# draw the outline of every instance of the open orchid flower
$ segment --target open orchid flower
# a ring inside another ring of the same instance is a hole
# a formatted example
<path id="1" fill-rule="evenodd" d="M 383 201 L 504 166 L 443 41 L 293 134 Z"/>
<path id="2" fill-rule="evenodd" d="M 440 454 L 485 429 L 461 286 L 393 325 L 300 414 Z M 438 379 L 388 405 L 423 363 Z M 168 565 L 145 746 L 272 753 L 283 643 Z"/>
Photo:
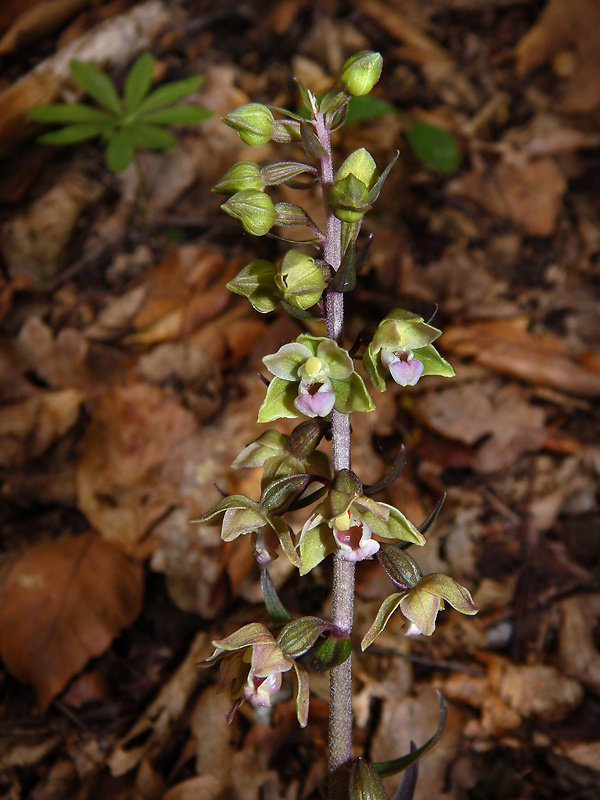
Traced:
<path id="1" fill-rule="evenodd" d="M 293 342 L 282 346 L 277 353 L 264 357 L 263 361 L 268 370 L 275 376 L 270 382 L 265 399 L 259 411 L 258 422 L 265 422 L 284 417 L 292 418 L 303 414 L 309 417 L 325 417 L 334 409 L 342 414 L 354 411 L 370 411 L 375 407 L 361 377 L 355 372 L 352 360 L 348 353 L 331 339 L 302 334 Z"/>
<path id="2" fill-rule="evenodd" d="M 400 309 L 396 309 L 386 316 L 379 325 L 377 330 L 363 357 L 363 364 L 373 384 L 382 392 L 385 388 L 385 378 L 388 373 L 396 383 L 402 386 L 414 386 L 423 375 L 440 375 L 449 377 L 455 374 L 450 364 L 440 356 L 432 344 L 441 334 L 440 330 L 425 323 L 422 317 Z"/>

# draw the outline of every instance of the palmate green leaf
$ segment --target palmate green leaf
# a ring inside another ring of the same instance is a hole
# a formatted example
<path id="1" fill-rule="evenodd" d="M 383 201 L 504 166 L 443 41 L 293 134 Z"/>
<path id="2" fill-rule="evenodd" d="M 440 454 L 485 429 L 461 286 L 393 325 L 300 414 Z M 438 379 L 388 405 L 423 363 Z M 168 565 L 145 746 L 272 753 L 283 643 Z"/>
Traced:
<path id="1" fill-rule="evenodd" d="M 111 130 L 113 126 L 104 123 L 90 122 L 70 125 L 55 131 L 44 134 L 37 138 L 37 141 L 42 144 L 61 145 L 67 145 L 82 142 L 86 140 L 98 137 L 103 135 Z"/>
<path id="2" fill-rule="evenodd" d="M 146 96 L 152 83 L 155 61 L 151 53 L 145 52 L 135 62 L 131 68 L 127 76 L 124 89 L 124 96 L 126 111 L 131 112 L 136 110 L 141 102 Z"/>
<path id="3" fill-rule="evenodd" d="M 158 126 L 136 122 L 127 129 L 123 129 L 131 136 L 135 146 L 137 146 L 152 150 L 162 150 L 171 148 L 175 146 L 176 140 L 169 132 Z"/>
<path id="4" fill-rule="evenodd" d="M 136 114 L 136 118 L 145 123 L 149 123 L 161 125 L 179 124 L 186 125 L 204 121 L 213 116 L 214 112 L 198 105 L 180 105 L 175 107 L 155 111 L 151 111 L 141 114 Z"/>
<path id="5" fill-rule="evenodd" d="M 114 173 L 118 173 L 124 170 L 133 162 L 135 155 L 135 142 L 129 130 L 118 130 L 110 140 L 106 149 L 105 156 L 108 167 Z"/>
<path id="6" fill-rule="evenodd" d="M 137 114 L 142 114 L 174 103 L 196 90 L 201 86 L 204 80 L 204 76 L 195 76 L 179 81 L 170 83 L 160 87 L 150 94 L 137 108 Z"/>
<path id="7" fill-rule="evenodd" d="M 70 63 L 70 70 L 73 78 L 85 91 L 89 95 L 101 106 L 118 115 L 122 114 L 122 108 L 121 101 L 115 86 L 111 78 L 103 71 L 88 62 L 73 60 Z"/>
<path id="8" fill-rule="evenodd" d="M 93 122 L 111 125 L 115 123 L 115 117 L 99 109 L 79 103 L 54 104 L 42 105 L 31 109 L 28 113 L 28 117 L 37 122 L 65 124 L 63 123 L 88 123 Z"/>
<path id="9" fill-rule="evenodd" d="M 461 153 L 455 137 L 448 131 L 441 127 L 416 119 L 411 124 L 407 135 L 408 143 L 417 157 L 427 166 L 441 173 L 450 173 L 458 168 L 461 158 Z"/>

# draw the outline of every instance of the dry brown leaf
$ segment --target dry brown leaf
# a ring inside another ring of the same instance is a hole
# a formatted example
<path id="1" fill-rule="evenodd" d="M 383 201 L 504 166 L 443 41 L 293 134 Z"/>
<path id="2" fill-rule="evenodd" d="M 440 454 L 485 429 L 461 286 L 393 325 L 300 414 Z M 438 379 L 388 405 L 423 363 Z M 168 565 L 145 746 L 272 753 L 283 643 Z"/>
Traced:
<path id="1" fill-rule="evenodd" d="M 197 427 L 193 416 L 181 406 L 167 397 L 162 389 L 144 384 L 138 384 L 128 387 L 116 387 L 100 401 L 82 442 L 82 454 L 77 475 L 78 505 L 93 525 L 107 541 L 115 542 L 129 553 L 148 554 L 156 544 L 142 541 L 153 524 L 167 512 L 177 494 L 177 487 L 164 477 L 163 472 L 176 445 L 196 432 Z"/>
<path id="2" fill-rule="evenodd" d="M 42 288 L 57 275 L 60 265 L 60 259 L 81 213 L 90 205 L 98 200 L 104 191 L 102 185 L 82 173 L 68 172 L 60 177 L 52 188 L 34 202 L 27 212 L 6 222 L 0 233 L 0 249 L 7 262 L 11 277 L 24 276 L 30 279 L 35 287 Z"/>
<path id="3" fill-rule="evenodd" d="M 591 111 L 600 104 L 600 49 L 598 45 L 598 32 L 600 28 L 600 3 L 596 0 L 550 0 L 534 27 L 520 40 L 515 49 L 518 71 L 522 76 L 564 53 L 570 53 L 567 87 L 558 108 L 564 111 L 582 113 Z"/>
<path id="4" fill-rule="evenodd" d="M 0 609 L 0 654 L 9 671 L 20 680 L 33 685 L 41 707 L 44 711 L 55 696 L 63 690 L 71 678 L 82 669 L 89 659 L 104 652 L 118 633 L 134 621 L 141 609 L 143 593 L 143 569 L 120 551 L 92 533 L 33 547 L 14 564 L 4 584 Z"/>
<path id="5" fill-rule="evenodd" d="M 502 387 L 499 391 L 494 385 L 470 383 L 438 392 L 428 392 L 415 407 L 415 414 L 422 422 L 443 435 L 469 445 L 474 445 L 484 437 L 489 437 L 477 449 L 473 462 L 474 468 L 485 474 L 504 470 L 515 462 L 519 456 L 527 452 L 534 452 L 542 447 L 546 438 L 545 423 L 545 413 L 542 408 L 533 406 L 524 399 L 519 388 L 515 385 Z"/>
<path id="6" fill-rule="evenodd" d="M 527 234 L 534 236 L 551 236 L 562 208 L 562 199 L 567 187 L 567 182 L 559 166 L 551 157 L 533 159 L 520 165 L 503 162 L 484 171 L 478 168 L 455 179 L 449 186 L 450 193 L 463 196 L 481 206 L 490 213 L 510 220 Z"/>
<path id="7" fill-rule="evenodd" d="M 600 696 L 600 653 L 594 643 L 594 632 L 600 612 L 600 594 L 588 595 L 575 596 L 562 601 L 560 605 L 562 620 L 559 637 L 559 656 L 561 664 L 566 673 L 579 680 L 589 689 Z"/>
<path id="8" fill-rule="evenodd" d="M 502 319 L 478 322 L 467 326 L 454 326 L 445 330 L 443 340 L 445 349 L 457 355 L 473 357 L 477 363 L 503 374 L 531 383 L 547 386 L 572 394 L 590 397 L 600 397 L 600 365 L 583 353 L 575 357 L 568 354 L 565 344 L 561 339 L 551 334 L 536 335 L 527 331 L 529 321 L 525 316 L 506 320 Z"/>
<path id="9" fill-rule="evenodd" d="M 7 467 L 21 465 L 31 459 L 40 456 L 60 437 L 64 435 L 78 420 L 80 406 L 83 400 L 83 395 L 75 389 L 66 389 L 56 392 L 39 392 L 22 402 L 0 407 L 0 465 Z"/>
<path id="10" fill-rule="evenodd" d="M 164 794 L 162 800 L 218 800 L 222 795 L 222 791 L 220 783 L 213 776 L 207 775 L 201 775 L 187 780 L 173 786 Z"/>

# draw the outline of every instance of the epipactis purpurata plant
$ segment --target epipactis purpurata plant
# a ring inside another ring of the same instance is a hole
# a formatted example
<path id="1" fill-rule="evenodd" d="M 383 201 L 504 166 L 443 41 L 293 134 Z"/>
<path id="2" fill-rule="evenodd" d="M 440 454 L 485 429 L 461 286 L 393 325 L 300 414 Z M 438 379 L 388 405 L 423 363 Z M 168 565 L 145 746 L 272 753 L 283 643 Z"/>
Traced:
<path id="1" fill-rule="evenodd" d="M 247 265 L 227 287 L 247 299 L 258 312 L 267 313 L 279 306 L 297 319 L 326 322 L 325 335 L 302 334 L 262 360 L 271 377 L 257 420 L 265 424 L 283 418 L 301 419 L 289 436 L 270 428 L 236 457 L 233 468 L 263 466 L 260 498 L 256 501 L 243 495 L 227 495 L 195 522 L 222 521 L 221 536 L 226 542 L 250 533 L 255 558 L 262 569 L 261 584 L 271 626 L 253 623 L 214 643 L 216 650 L 209 662 L 221 658 L 221 686 L 231 690 L 230 718 L 243 700 L 254 706 L 269 706 L 287 671 L 294 675 L 297 716 L 302 727 L 308 722 L 309 671 L 331 670 L 329 797 L 336 800 L 380 800 L 386 796 L 380 778 L 404 770 L 402 797 L 411 797 L 417 760 L 437 741 L 443 729 L 446 708 L 440 698 L 440 727 L 428 743 L 395 761 L 377 764 L 351 757 L 351 635 L 354 605 L 354 573 L 357 563 L 376 557 L 398 590 L 384 601 L 362 643 L 363 650 L 377 638 L 394 612 L 402 616 L 406 635 L 431 635 L 445 602 L 466 615 L 477 611 L 469 592 L 445 574 L 423 575 L 416 561 L 404 551 L 410 545 L 424 546 L 424 534 L 440 507 L 418 528 L 397 509 L 371 497 L 395 478 L 402 467 L 400 458 L 387 476 L 373 486 L 364 486 L 350 467 L 350 413 L 373 411 L 375 403 L 355 365 L 355 346 L 350 353 L 344 346 L 344 294 L 356 286 L 356 276 L 365 264 L 369 242 L 357 245 L 364 214 L 372 207 L 394 162 L 379 174 L 374 158 L 363 148 L 356 150 L 334 171 L 330 134 L 343 125 L 351 97 L 368 94 L 380 77 L 383 58 L 376 52 L 360 52 L 345 62 L 340 81 L 319 101 L 303 84 L 297 84 L 309 117 L 255 103 L 244 105 L 223 118 L 250 146 L 298 141 L 314 164 L 284 161 L 262 167 L 248 160 L 234 165 L 214 189 L 231 196 L 221 207 L 251 234 L 275 236 L 273 227 L 305 227 L 310 236 L 295 244 L 277 263 L 259 259 Z M 454 370 L 432 345 L 442 332 L 407 310 L 395 309 L 381 321 L 367 343 L 361 363 L 372 385 L 382 393 L 390 382 L 411 387 L 427 375 L 453 376 Z M 293 619 L 282 604 L 269 577 L 268 566 L 282 552 L 304 576 L 330 555 L 333 559 L 333 601 L 331 621 L 310 616 Z M 326 224 L 323 232 L 300 206 L 272 200 L 266 189 L 284 183 L 296 188 L 309 188 L 317 182 L 322 190 Z M 295 531 L 285 517 L 290 512 L 313 506 L 302 528 Z M 319 447 L 324 437 L 332 441 L 332 460 Z"/>

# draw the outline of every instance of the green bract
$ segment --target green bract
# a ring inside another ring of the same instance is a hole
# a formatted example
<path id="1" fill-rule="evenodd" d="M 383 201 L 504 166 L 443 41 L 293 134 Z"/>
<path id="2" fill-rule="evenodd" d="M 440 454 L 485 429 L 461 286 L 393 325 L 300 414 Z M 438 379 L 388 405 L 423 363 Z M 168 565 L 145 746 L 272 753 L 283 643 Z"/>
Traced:
<path id="1" fill-rule="evenodd" d="M 242 141 L 251 146 L 261 146 L 270 141 L 274 128 L 274 118 L 270 109 L 260 103 L 249 103 L 238 108 L 223 117 L 223 122 L 238 132 Z"/>
<path id="2" fill-rule="evenodd" d="M 380 53 L 369 51 L 361 51 L 350 58 L 343 64 L 341 79 L 342 84 L 348 93 L 354 96 L 361 96 L 369 93 L 378 81 L 382 71 L 383 61 Z"/>
<path id="3" fill-rule="evenodd" d="M 302 334 L 292 343 L 285 345 L 275 354 L 263 358 L 263 363 L 274 376 L 269 385 L 265 399 L 259 411 L 258 422 L 265 422 L 284 417 L 293 418 L 304 414 L 311 417 L 325 416 L 333 409 L 342 413 L 354 411 L 370 411 L 375 407 L 361 377 L 355 372 L 352 360 L 346 351 L 330 339 Z"/>
<path id="4" fill-rule="evenodd" d="M 363 357 L 363 364 L 370 379 L 377 389 L 384 391 L 386 375 L 390 374 L 399 385 L 414 385 L 421 375 L 439 375 L 449 377 L 455 375 L 452 366 L 443 358 L 431 344 L 441 335 L 441 331 L 425 323 L 421 316 L 396 308 L 379 325 L 376 332 Z"/>
<path id="5" fill-rule="evenodd" d="M 203 77 L 194 77 L 164 85 L 149 95 L 155 63 L 150 53 L 144 53 L 134 63 L 126 79 L 122 100 L 112 80 L 107 74 L 90 63 L 74 60 L 70 62 L 70 70 L 74 81 L 105 110 L 78 103 L 42 105 L 30 110 L 29 117 L 37 122 L 67 124 L 62 128 L 37 138 L 40 143 L 56 145 L 72 144 L 99 137 L 106 142 L 106 162 L 111 171 L 118 173 L 130 165 L 138 148 L 156 150 L 172 148 L 176 141 L 163 126 L 197 123 L 211 117 L 213 113 L 197 105 L 172 105 L 199 88 L 203 81 Z"/>

